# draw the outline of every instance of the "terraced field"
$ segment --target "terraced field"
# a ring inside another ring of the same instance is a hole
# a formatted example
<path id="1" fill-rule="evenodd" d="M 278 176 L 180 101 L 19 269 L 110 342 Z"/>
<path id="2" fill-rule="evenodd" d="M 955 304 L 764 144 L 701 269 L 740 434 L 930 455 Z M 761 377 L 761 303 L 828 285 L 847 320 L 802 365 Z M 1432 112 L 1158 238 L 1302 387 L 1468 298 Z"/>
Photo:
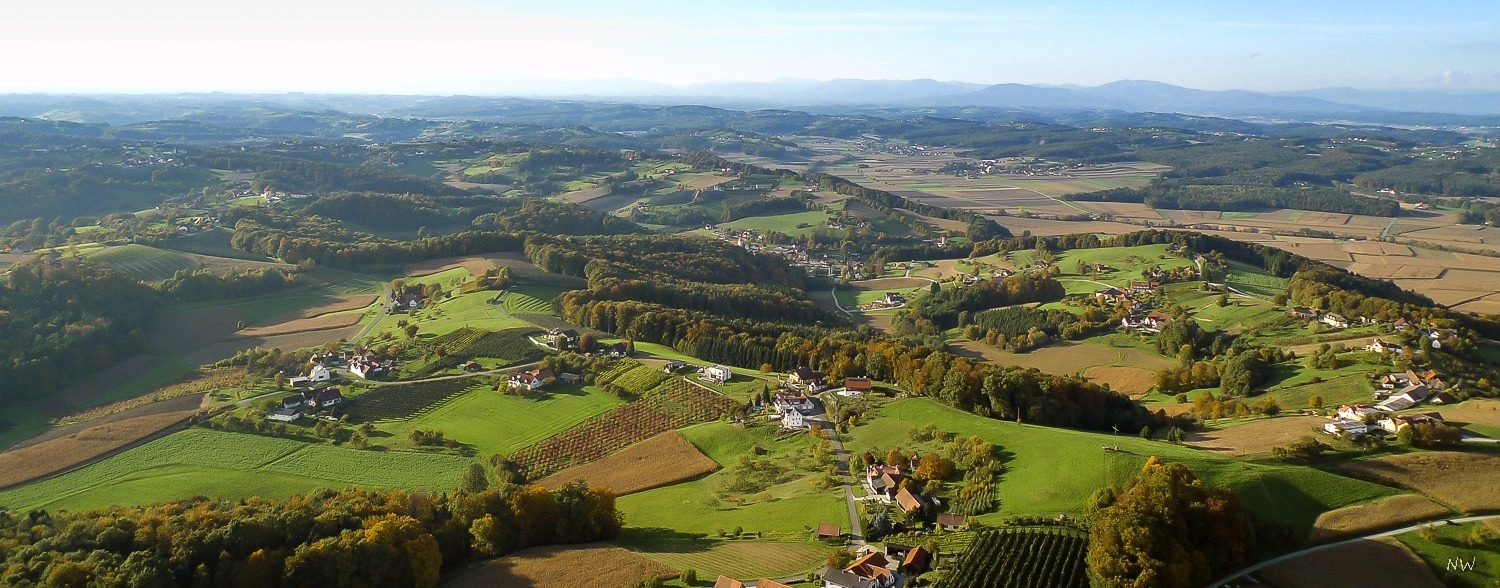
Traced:
<path id="1" fill-rule="evenodd" d="M 87 260 L 106 265 L 116 270 L 143 281 L 152 282 L 169 278 L 178 271 L 197 269 L 200 265 L 191 257 L 182 253 L 136 244 L 129 244 L 95 250 L 84 255 Z"/>

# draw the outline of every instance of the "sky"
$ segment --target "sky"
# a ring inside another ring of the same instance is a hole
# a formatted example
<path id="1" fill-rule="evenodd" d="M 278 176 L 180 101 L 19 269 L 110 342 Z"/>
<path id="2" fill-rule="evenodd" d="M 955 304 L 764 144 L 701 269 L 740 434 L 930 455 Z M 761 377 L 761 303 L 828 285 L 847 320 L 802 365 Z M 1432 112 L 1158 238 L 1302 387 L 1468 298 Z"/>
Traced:
<path id="1" fill-rule="evenodd" d="M 46 0 L 7 0 L 0 27 L 0 92 L 133 92 L 220 91 L 502 95 L 629 88 L 645 94 L 655 86 L 617 82 L 634 79 L 676 86 L 717 81 L 765 81 L 780 78 L 932 79 L 963 82 L 1096 85 L 1122 79 L 1147 79 L 1201 89 L 1284 91 L 1317 88 L 1500 90 L 1500 1 L 1348 1 L 1015 2 L 1007 0 L 898 2 L 665 0 L 644 2 L 517 2 L 501 0 Z"/>

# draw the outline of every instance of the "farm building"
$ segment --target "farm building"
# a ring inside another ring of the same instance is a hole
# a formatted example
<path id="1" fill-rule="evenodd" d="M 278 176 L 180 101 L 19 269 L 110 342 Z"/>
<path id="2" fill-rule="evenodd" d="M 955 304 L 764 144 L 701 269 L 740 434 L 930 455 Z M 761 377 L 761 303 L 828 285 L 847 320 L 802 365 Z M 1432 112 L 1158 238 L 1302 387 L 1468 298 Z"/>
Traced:
<path id="1" fill-rule="evenodd" d="M 811 391 L 816 391 L 821 390 L 824 386 L 824 374 L 810 369 L 806 367 L 799 367 L 788 373 L 787 383 L 794 387 L 803 387 Z"/>
<path id="2" fill-rule="evenodd" d="M 773 399 L 773 404 L 779 412 L 784 413 L 797 412 L 802 413 L 814 410 L 815 406 L 812 400 L 805 395 L 795 394 L 776 394 Z"/>
<path id="3" fill-rule="evenodd" d="M 623 358 L 628 356 L 628 345 L 623 342 L 618 342 L 605 348 L 604 352 L 611 358 Z"/>
<path id="4" fill-rule="evenodd" d="M 1293 306 L 1288 309 L 1288 316 L 1298 319 L 1312 319 L 1317 318 L 1318 314 L 1317 310 L 1311 308 L 1298 306 Z"/>
<path id="5" fill-rule="evenodd" d="M 1390 433 L 1399 433 L 1400 430 L 1411 425 L 1420 424 L 1440 425 L 1444 423 L 1444 419 L 1439 413 L 1433 412 L 1423 413 L 1404 416 L 1392 416 L 1379 420 L 1377 425 L 1384 430 Z"/>
<path id="6" fill-rule="evenodd" d="M 962 527 L 966 521 L 964 516 L 950 513 L 940 513 L 936 519 L 936 524 L 945 531 L 955 531 Z"/>
<path id="7" fill-rule="evenodd" d="M 1331 327 L 1341 329 L 1349 328 L 1349 321 L 1344 317 L 1335 313 L 1326 313 L 1321 319 L 1323 323 Z"/>
<path id="8" fill-rule="evenodd" d="M 825 570 L 821 578 L 823 588 L 876 588 L 879 586 L 874 580 L 861 577 L 848 571 L 831 568 Z"/>
<path id="9" fill-rule="evenodd" d="M 827 539 L 840 537 L 842 533 L 840 525 L 825 523 L 820 523 L 817 528 L 815 534 L 815 539 Z"/>
<path id="10" fill-rule="evenodd" d="M 1323 428 L 1325 432 L 1336 437 L 1341 437 L 1356 438 L 1365 435 L 1368 431 L 1368 427 L 1365 423 L 1358 421 L 1337 421 L 1333 422 L 1325 423 Z"/>
<path id="11" fill-rule="evenodd" d="M 288 408 L 279 408 L 271 411 L 267 416 L 268 420 L 283 422 L 293 422 L 301 418 L 301 414 L 299 410 Z"/>
<path id="12" fill-rule="evenodd" d="M 528 371 L 518 372 L 512 375 L 509 380 L 509 385 L 516 388 L 532 391 L 542 388 L 550 381 L 556 379 L 550 370 L 545 369 L 534 372 Z"/>
<path id="13" fill-rule="evenodd" d="M 845 390 L 851 393 L 861 394 L 870 392 L 873 388 L 873 383 L 868 377 L 845 377 L 843 386 Z"/>
<path id="14" fill-rule="evenodd" d="M 865 483 L 870 495 L 880 495 L 890 499 L 894 498 L 905 475 L 900 466 L 870 465 L 865 476 Z"/>
<path id="15" fill-rule="evenodd" d="M 666 362 L 663 366 L 663 371 L 666 373 L 673 373 L 679 370 L 689 367 L 688 364 L 682 361 L 673 360 Z"/>
<path id="16" fill-rule="evenodd" d="M 573 329 L 565 329 L 555 328 L 548 332 L 548 338 L 555 348 L 560 350 L 570 346 L 576 345 L 579 335 L 577 331 Z"/>
<path id="17" fill-rule="evenodd" d="M 1379 353 L 1384 353 L 1389 352 L 1397 354 L 1403 354 L 1403 349 L 1398 345 L 1387 342 L 1379 338 L 1374 338 L 1364 346 L 1364 350 Z"/>
<path id="18" fill-rule="evenodd" d="M 1349 421 L 1363 421 L 1367 415 L 1375 414 L 1375 410 L 1368 407 L 1357 405 L 1345 405 L 1337 408 L 1337 414 L 1339 419 Z"/>
<path id="19" fill-rule="evenodd" d="M 808 427 L 806 416 L 797 411 L 793 410 L 782 414 L 781 422 L 781 426 L 786 429 L 801 429 Z"/>
<path id="20" fill-rule="evenodd" d="M 287 383 L 293 387 L 307 386 L 312 384 L 330 381 L 332 378 L 332 372 L 326 367 L 320 364 L 314 365 L 307 376 L 291 378 Z"/>

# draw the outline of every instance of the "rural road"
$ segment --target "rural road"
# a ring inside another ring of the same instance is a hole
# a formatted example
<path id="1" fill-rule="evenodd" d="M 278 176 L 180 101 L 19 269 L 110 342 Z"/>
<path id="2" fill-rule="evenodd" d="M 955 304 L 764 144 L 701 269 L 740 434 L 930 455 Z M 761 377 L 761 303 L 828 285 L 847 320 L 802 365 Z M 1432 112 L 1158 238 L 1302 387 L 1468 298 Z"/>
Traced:
<path id="1" fill-rule="evenodd" d="M 382 296 L 376 300 L 381 305 L 374 319 L 369 322 L 351 341 L 356 342 L 363 340 L 376 325 L 388 315 L 391 307 L 389 303 L 393 298 L 393 294 L 391 286 L 388 282 L 383 285 L 383 291 Z"/>
<path id="2" fill-rule="evenodd" d="M 1441 524 L 1445 522 L 1464 523 L 1478 521 L 1500 517 L 1500 515 L 1484 515 L 1459 518 L 1439 518 L 1426 521 L 1401 528 L 1352 538 L 1311 547 L 1248 566 L 1207 585 L 1210 588 L 1217 588 L 1237 579 L 1270 566 L 1297 558 L 1308 554 L 1359 541 L 1392 536 L 1417 530 L 1423 526 L 1431 524 Z"/>
<path id="3" fill-rule="evenodd" d="M 832 443 L 835 449 L 835 460 L 842 472 L 843 484 L 843 491 L 850 522 L 849 526 L 850 541 L 848 546 L 850 550 L 856 550 L 865 544 L 858 508 L 853 492 L 854 477 L 850 467 L 849 453 L 844 447 L 837 431 L 837 426 L 826 418 L 826 403 L 824 406 L 823 421 L 828 438 Z"/>

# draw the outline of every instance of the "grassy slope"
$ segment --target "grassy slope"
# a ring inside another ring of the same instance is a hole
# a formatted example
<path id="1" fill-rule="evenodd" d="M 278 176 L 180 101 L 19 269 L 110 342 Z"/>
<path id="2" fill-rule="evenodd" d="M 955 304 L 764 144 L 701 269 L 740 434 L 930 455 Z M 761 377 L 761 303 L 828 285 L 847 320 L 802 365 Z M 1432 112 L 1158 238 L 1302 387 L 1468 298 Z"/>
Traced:
<path id="1" fill-rule="evenodd" d="M 748 532 L 801 532 L 820 523 L 833 523 L 847 526 L 847 515 L 842 495 L 836 491 L 819 491 L 812 487 L 810 478 L 804 477 L 772 488 L 754 497 L 745 496 L 747 504 L 738 507 L 727 503 L 710 506 L 716 500 L 714 490 L 727 474 L 722 470 L 701 479 L 620 497 L 618 503 L 628 526 L 665 529 L 681 533 L 715 533 L 719 530 L 729 530 L 737 526 Z M 727 423 L 708 423 L 683 429 L 683 434 L 708 456 L 723 465 L 728 465 L 758 442 L 776 457 L 804 450 L 812 440 L 807 434 L 777 438 L 773 427 L 763 426 L 742 431 Z"/>
<path id="2" fill-rule="evenodd" d="M 176 271 L 196 269 L 200 265 L 190 257 L 179 252 L 161 249 L 138 244 L 128 244 L 91 251 L 83 256 L 89 260 L 106 265 L 125 274 L 143 281 L 152 282 L 170 278 Z"/>
<path id="3" fill-rule="evenodd" d="M 502 395 L 485 386 L 474 387 L 458 398 L 430 412 L 410 421 L 399 421 L 382 424 L 377 428 L 392 434 L 394 438 L 377 438 L 374 442 L 392 446 L 404 445 L 411 429 L 443 430 L 447 437 L 473 446 L 483 456 L 517 451 L 558 433 L 592 416 L 606 411 L 623 402 L 591 385 L 584 387 L 556 385 L 538 394 L 525 397 Z"/>
<path id="4" fill-rule="evenodd" d="M 0 493 L 0 504 L 19 511 L 40 508 L 77 510 L 119 504 L 144 504 L 199 495 L 233 498 L 286 495 L 320 488 L 345 486 L 426 488 L 436 490 L 453 490 L 470 460 L 458 456 L 352 450 L 285 439 L 201 429 L 191 429 L 164 437 L 72 472 Z"/>
<path id="5" fill-rule="evenodd" d="M 1478 546 L 1466 546 L 1463 541 L 1475 526 L 1486 525 L 1485 521 L 1455 525 L 1435 525 L 1438 536 L 1436 541 L 1428 541 L 1422 538 L 1419 532 L 1404 533 L 1395 537 L 1425 561 L 1435 574 L 1449 586 L 1468 587 L 1494 586 L 1500 583 L 1500 541 L 1493 540 Z M 1475 562 L 1473 571 L 1447 571 L 1449 561 Z"/>
<path id="6" fill-rule="evenodd" d="M 978 435 L 1001 446 L 1006 470 L 999 489 L 1003 502 L 1002 515 L 1027 514 L 1044 515 L 1079 512 L 1083 502 L 1097 487 L 1124 482 L 1151 456 L 1184 463 L 1210 483 L 1235 489 L 1247 506 L 1261 516 L 1306 532 L 1320 512 L 1397 493 L 1392 489 L 1304 467 L 1244 461 L 1215 456 L 1204 451 L 1141 439 L 1130 434 L 1112 435 L 1003 422 L 957 411 L 926 399 L 902 399 L 881 407 L 880 417 L 855 429 L 845 446 L 853 452 L 876 447 L 886 449 L 905 442 L 908 428 L 935 422 L 941 429 L 963 435 Z M 1102 451 L 1104 445 L 1120 446 L 1121 452 Z"/>

